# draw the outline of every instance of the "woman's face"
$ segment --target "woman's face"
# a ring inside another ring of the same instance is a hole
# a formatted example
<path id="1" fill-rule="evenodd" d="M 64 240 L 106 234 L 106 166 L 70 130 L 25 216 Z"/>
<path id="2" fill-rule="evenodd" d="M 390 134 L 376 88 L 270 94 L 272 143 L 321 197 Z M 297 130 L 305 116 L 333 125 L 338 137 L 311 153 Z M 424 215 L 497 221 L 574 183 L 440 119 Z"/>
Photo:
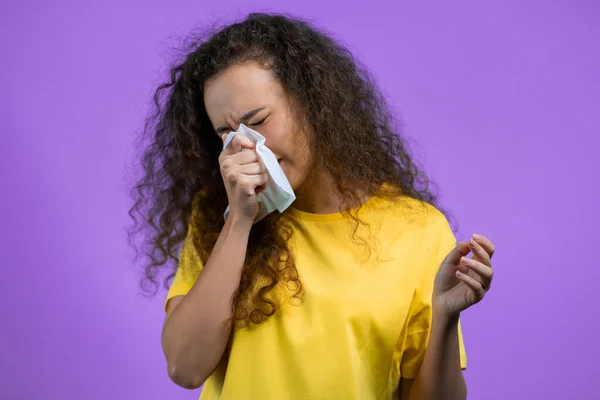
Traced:
<path id="1" fill-rule="evenodd" d="M 275 154 L 294 191 L 304 183 L 310 168 L 310 154 L 305 134 L 300 123 L 295 119 L 291 104 L 282 85 L 272 73 L 255 62 L 249 62 L 230 67 L 206 82 L 204 89 L 204 100 L 207 113 L 216 132 L 224 141 L 225 134 L 238 130 L 240 122 L 258 132 L 266 138 L 265 144 Z"/>

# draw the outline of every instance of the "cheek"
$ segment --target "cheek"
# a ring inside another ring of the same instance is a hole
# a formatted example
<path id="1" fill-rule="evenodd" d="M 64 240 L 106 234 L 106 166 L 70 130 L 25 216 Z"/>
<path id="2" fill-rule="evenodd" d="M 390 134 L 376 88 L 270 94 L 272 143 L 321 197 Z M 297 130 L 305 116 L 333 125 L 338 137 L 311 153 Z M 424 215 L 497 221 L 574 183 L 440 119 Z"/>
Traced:
<path id="1" fill-rule="evenodd" d="M 308 145 L 303 141 L 295 140 L 291 148 L 292 150 L 289 163 L 282 163 L 282 167 L 294 189 L 294 190 L 301 186 L 307 178 L 311 170 L 312 163 L 311 156 Z"/>
<path id="2" fill-rule="evenodd" d="M 304 133 L 295 131 L 289 121 L 283 118 L 283 120 L 273 121 L 265 126 L 259 132 L 265 136 L 267 146 L 278 156 L 282 159 L 281 165 L 288 178 L 294 180 L 302 180 L 307 174 L 310 167 L 310 153 L 307 138 Z"/>
<path id="3" fill-rule="evenodd" d="M 283 152 L 286 148 L 285 143 L 285 129 L 279 124 L 275 122 L 271 121 L 264 126 L 258 127 L 256 128 L 252 127 L 250 128 L 254 129 L 266 138 L 266 146 L 273 151 L 276 155 L 283 156 Z"/>
<path id="4" fill-rule="evenodd" d="M 290 141 L 294 154 L 294 160 L 299 169 L 306 170 L 310 169 L 311 159 L 311 153 L 308 142 L 306 134 L 299 132 L 294 134 Z"/>

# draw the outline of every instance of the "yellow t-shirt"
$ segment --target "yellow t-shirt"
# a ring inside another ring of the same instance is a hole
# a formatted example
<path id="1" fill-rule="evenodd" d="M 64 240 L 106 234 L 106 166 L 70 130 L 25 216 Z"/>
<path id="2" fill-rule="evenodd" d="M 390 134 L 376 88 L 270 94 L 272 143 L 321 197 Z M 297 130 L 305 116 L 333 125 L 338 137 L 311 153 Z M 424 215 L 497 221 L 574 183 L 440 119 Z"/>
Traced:
<path id="1" fill-rule="evenodd" d="M 221 364 L 205 384 L 200 399 L 245 400 L 337 399 L 352 400 L 390 399 L 400 378 L 414 379 L 422 363 L 431 324 L 431 299 L 435 274 L 442 260 L 455 245 L 456 241 L 445 217 L 432 206 L 407 198 L 394 201 L 373 197 L 362 206 L 359 216 L 370 228 L 360 227 L 357 238 L 366 240 L 372 250 L 369 257 L 367 246 L 352 240 L 352 226 L 342 214 L 309 214 L 293 209 L 286 211 L 296 219 L 291 245 L 304 292 L 301 304 L 284 303 L 274 315 L 256 327 L 238 329 L 233 335 L 228 362 Z M 180 261 L 190 273 L 177 272 L 167 298 L 187 294 L 203 266 L 190 241 L 185 242 Z M 461 365 L 466 368 L 466 357 L 461 333 L 459 329 Z"/>

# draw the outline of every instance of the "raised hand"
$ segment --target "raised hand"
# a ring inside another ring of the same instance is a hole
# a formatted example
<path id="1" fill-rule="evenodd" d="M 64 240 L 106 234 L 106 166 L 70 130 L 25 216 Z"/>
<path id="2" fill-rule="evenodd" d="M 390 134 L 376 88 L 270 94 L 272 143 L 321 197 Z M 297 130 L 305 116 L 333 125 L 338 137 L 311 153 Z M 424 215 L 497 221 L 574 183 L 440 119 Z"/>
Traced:
<path id="1" fill-rule="evenodd" d="M 225 185 L 230 207 L 230 217 L 238 218 L 251 224 L 255 219 L 259 210 L 257 195 L 268 181 L 268 176 L 265 168 L 255 150 L 255 145 L 251 140 L 244 136 L 240 135 L 236 135 L 222 152 L 219 158 L 221 173 Z M 221 139 L 225 140 L 227 134 Z"/>
<path id="2" fill-rule="evenodd" d="M 469 241 L 459 243 L 446 257 L 442 263 L 435 279 L 433 302 L 435 310 L 443 313 L 447 316 L 456 316 L 466 309 L 482 300 L 486 293 L 490 289 L 494 272 L 491 265 L 491 259 L 496 248 L 491 241 L 482 235 L 474 235 Z M 471 258 L 467 256 L 471 253 Z"/>

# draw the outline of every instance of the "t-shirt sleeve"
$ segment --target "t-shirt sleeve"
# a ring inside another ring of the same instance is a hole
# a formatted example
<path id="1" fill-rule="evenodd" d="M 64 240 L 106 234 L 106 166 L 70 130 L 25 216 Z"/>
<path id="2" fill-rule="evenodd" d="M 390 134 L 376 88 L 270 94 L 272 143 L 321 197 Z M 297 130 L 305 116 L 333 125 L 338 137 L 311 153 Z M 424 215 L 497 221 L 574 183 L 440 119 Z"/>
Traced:
<path id="1" fill-rule="evenodd" d="M 411 306 L 402 352 L 400 368 L 401 376 L 407 379 L 415 379 L 423 362 L 431 327 L 432 317 L 432 297 L 435 277 L 441 263 L 446 256 L 456 245 L 456 239 L 446 219 L 439 211 L 435 210 L 432 222 L 427 233 L 434 237 L 438 237 L 437 244 L 434 240 L 427 253 L 431 254 L 426 258 L 427 266 L 421 284 L 416 288 Z M 461 369 L 466 369 L 467 359 L 463 339 L 461 326 L 459 321 L 458 330 Z"/>
<path id="2" fill-rule="evenodd" d="M 204 266 L 199 253 L 194 243 L 197 243 L 197 231 L 192 223 L 189 223 L 188 233 L 184 241 L 180 255 L 178 266 L 167 296 L 165 304 L 165 309 L 167 308 L 169 300 L 174 297 L 186 295 L 191 289 L 196 281 Z"/>

